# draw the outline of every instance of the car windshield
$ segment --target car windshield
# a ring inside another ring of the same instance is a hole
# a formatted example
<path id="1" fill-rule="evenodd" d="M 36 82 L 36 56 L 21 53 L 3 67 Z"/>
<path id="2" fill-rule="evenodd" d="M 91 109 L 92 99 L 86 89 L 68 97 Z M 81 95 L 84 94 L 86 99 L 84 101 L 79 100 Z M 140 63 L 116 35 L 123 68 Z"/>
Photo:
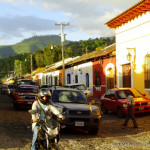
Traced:
<path id="1" fill-rule="evenodd" d="M 41 85 L 40 88 L 48 88 L 48 85 Z"/>
<path id="2" fill-rule="evenodd" d="M 22 86 L 20 87 L 19 88 L 19 92 L 28 93 L 37 93 L 38 92 L 38 88 L 36 87 L 28 87 Z"/>
<path id="3" fill-rule="evenodd" d="M 128 95 L 131 95 L 136 98 L 137 97 L 142 97 L 141 93 L 136 90 L 137 89 L 133 89 L 131 90 L 122 90 L 116 91 L 116 96 L 117 94 L 118 99 L 126 99 Z"/>
<path id="4" fill-rule="evenodd" d="M 8 85 L 8 88 L 11 89 L 12 89 L 14 85 Z"/>
<path id="5" fill-rule="evenodd" d="M 74 85 L 71 87 L 81 90 L 86 90 L 86 89 L 85 85 Z"/>
<path id="6" fill-rule="evenodd" d="M 36 85 L 34 84 L 36 83 L 31 80 L 20 80 L 22 81 L 18 81 L 17 84 L 20 85 Z"/>
<path id="7" fill-rule="evenodd" d="M 74 103 L 87 104 L 88 102 L 85 96 L 83 96 L 85 95 L 77 91 L 61 90 L 55 90 L 53 93 L 52 100 L 53 102 L 57 102 L 70 103 Z"/>

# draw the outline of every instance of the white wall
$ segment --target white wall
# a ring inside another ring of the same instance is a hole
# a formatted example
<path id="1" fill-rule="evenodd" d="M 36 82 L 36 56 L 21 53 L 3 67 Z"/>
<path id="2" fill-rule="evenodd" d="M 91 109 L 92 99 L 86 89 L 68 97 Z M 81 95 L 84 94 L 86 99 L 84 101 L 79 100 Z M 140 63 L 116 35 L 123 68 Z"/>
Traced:
<path id="1" fill-rule="evenodd" d="M 59 84 L 59 70 L 56 70 L 56 71 L 45 73 L 42 75 L 42 84 L 53 85 L 55 85 L 55 77 L 57 77 L 57 84 Z M 46 83 L 46 79 L 47 77 L 47 81 Z M 52 78 L 52 79 L 51 80 L 51 78 Z"/>
<path id="2" fill-rule="evenodd" d="M 93 93 L 93 67 L 92 62 L 86 62 L 88 63 L 79 64 L 81 65 L 74 66 L 65 70 L 66 72 L 66 81 L 67 79 L 67 74 L 71 74 L 71 84 L 75 83 L 75 75 L 78 75 L 78 83 L 82 83 L 86 85 L 86 73 L 90 74 L 89 75 L 89 87 L 91 92 Z M 82 71 L 79 71 L 80 70 Z"/>
<path id="3" fill-rule="evenodd" d="M 116 29 L 116 59 L 117 71 L 118 83 L 118 87 L 121 87 L 122 85 L 122 69 L 121 65 L 124 64 L 129 63 L 127 60 L 126 56 L 130 50 L 131 54 L 131 55 L 135 57 L 135 59 L 134 60 L 132 56 L 131 67 L 132 67 L 131 72 L 132 76 L 132 82 L 133 80 L 134 76 L 134 70 L 137 75 L 139 74 L 143 74 L 141 73 L 145 71 L 143 70 L 144 58 L 147 53 L 149 53 L 150 55 L 150 12 L 148 12 L 140 16 Z M 135 53 L 134 54 L 134 50 L 130 49 L 131 48 L 135 49 Z M 135 64 L 133 63 L 135 60 Z M 133 86 L 133 82 L 132 83 L 132 87 Z M 144 85 L 145 84 L 141 85 L 144 86 Z M 143 75 L 144 77 L 144 72 Z"/>

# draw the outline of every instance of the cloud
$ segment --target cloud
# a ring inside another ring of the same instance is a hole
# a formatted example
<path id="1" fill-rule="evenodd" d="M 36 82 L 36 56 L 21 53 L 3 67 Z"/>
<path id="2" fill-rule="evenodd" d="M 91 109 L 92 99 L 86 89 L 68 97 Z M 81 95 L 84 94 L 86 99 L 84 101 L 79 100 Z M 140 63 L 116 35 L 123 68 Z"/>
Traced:
<path id="1" fill-rule="evenodd" d="M 1 22 L 0 29 L 2 31 L 8 34 L 13 34 L 11 33 L 16 34 L 18 35 L 23 33 L 21 32 L 36 31 L 40 31 L 38 32 L 50 30 L 52 28 L 53 28 L 55 21 L 53 20 L 44 19 L 35 17 L 36 16 L 16 16 L 11 18 L 9 17 L 0 17 Z"/>
<path id="2" fill-rule="evenodd" d="M 53 20 L 39 18 L 32 16 L 15 16 L 13 17 L 0 17 L 1 22 L 0 27 L 0 31 L 1 31 L 0 35 L 0 39 L 4 39 L 3 40 L 7 39 L 7 43 L 9 43 L 9 41 L 8 39 L 12 40 L 14 38 L 22 38 L 26 35 L 31 36 L 37 34 L 47 33 L 47 34 L 54 30 L 56 30 L 55 25 L 54 27 L 55 21 Z"/>
<path id="3" fill-rule="evenodd" d="M 66 13 L 63 15 L 71 19 L 71 24 L 69 25 L 73 25 L 76 26 L 79 30 L 88 34 L 104 33 L 104 31 L 106 31 L 105 27 L 105 23 L 120 13 L 133 5 L 137 2 L 140 0 L 137 0 L 113 0 L 114 1 L 106 0 L 77 0 L 73 1 L 67 0 L 63 1 L 59 0 L 50 0 L 52 1 L 46 0 L 42 0 L 42 4 L 43 5 L 39 6 L 46 10 L 58 10 Z"/>
<path id="4" fill-rule="evenodd" d="M 53 17 L 53 20 L 49 19 L 52 16 L 47 17 L 40 15 L 40 17 L 36 14 L 38 13 L 33 11 L 33 15 L 22 15 L 21 12 L 17 15 L 14 15 L 12 11 L 12 17 L 6 16 L 0 17 L 1 23 L 0 27 L 0 31 L 2 31 L 1 35 L 5 35 L 22 37 L 26 34 L 35 33 L 42 33 L 50 31 L 54 31 L 59 30 L 59 34 L 60 32 L 60 28 L 54 26 L 55 23 L 60 23 L 66 21 L 70 23 L 69 27 L 67 27 L 67 31 L 72 32 L 81 32 L 78 34 L 82 34 L 93 35 L 106 36 L 112 35 L 114 31 L 111 28 L 111 30 L 106 27 L 105 23 L 117 15 L 130 7 L 136 3 L 140 1 L 141 0 L 84 0 L 31 0 L 0 0 L 0 3 L 5 3 L 10 4 L 17 6 L 21 9 L 20 7 L 26 7 L 30 6 L 30 8 L 38 8 L 41 12 L 41 13 L 44 12 L 44 14 L 50 14 L 50 12 L 57 13 L 55 12 L 60 12 L 62 16 L 60 17 Z M 81 36 L 79 35 L 79 41 Z"/>

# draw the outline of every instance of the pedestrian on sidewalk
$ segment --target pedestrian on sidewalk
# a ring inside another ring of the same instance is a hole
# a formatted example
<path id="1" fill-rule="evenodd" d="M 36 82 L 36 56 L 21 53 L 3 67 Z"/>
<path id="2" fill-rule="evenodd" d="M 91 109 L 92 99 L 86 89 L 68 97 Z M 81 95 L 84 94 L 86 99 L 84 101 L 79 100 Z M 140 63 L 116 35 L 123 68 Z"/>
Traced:
<path id="1" fill-rule="evenodd" d="M 135 104 L 134 99 L 132 95 L 127 95 L 127 111 L 125 120 L 124 124 L 121 124 L 125 127 L 126 127 L 128 123 L 129 119 L 131 119 L 133 123 L 134 127 L 134 128 L 138 128 L 138 126 L 135 118 L 134 111 L 134 106 Z"/>

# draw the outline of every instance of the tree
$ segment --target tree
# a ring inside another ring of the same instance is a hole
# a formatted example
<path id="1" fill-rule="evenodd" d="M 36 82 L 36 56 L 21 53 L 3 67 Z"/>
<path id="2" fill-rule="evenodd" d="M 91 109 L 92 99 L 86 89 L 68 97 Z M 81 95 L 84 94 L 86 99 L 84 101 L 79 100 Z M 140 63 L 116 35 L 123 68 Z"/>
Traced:
<path id="1" fill-rule="evenodd" d="M 81 44 L 83 53 L 88 53 L 89 51 L 89 45 L 87 40 L 84 41 L 83 40 Z"/>
<path id="2" fill-rule="evenodd" d="M 16 76 L 18 77 L 22 75 L 22 68 L 21 70 L 22 61 L 18 60 L 15 60 L 14 64 Z"/>
<path id="3" fill-rule="evenodd" d="M 43 67 L 44 65 L 44 52 L 42 50 L 38 50 L 35 52 L 35 56 L 34 56 L 37 68 L 38 67 Z"/>
<path id="4" fill-rule="evenodd" d="M 69 47 L 65 49 L 65 58 L 73 57 L 72 56 L 72 49 L 73 48 Z"/>
<path id="5" fill-rule="evenodd" d="M 47 45 L 44 49 L 44 65 L 47 66 L 53 63 L 54 56 L 53 49 L 52 50 L 50 45 Z"/>
<path id="6" fill-rule="evenodd" d="M 56 45 L 53 49 L 54 56 L 53 59 L 53 63 L 60 61 L 62 59 L 62 55 L 61 46 L 59 44 L 57 47 Z"/>
<path id="7" fill-rule="evenodd" d="M 104 46 L 104 42 L 102 38 L 95 40 L 94 42 L 96 46 L 96 49 L 100 49 L 104 48 L 105 44 Z"/>

